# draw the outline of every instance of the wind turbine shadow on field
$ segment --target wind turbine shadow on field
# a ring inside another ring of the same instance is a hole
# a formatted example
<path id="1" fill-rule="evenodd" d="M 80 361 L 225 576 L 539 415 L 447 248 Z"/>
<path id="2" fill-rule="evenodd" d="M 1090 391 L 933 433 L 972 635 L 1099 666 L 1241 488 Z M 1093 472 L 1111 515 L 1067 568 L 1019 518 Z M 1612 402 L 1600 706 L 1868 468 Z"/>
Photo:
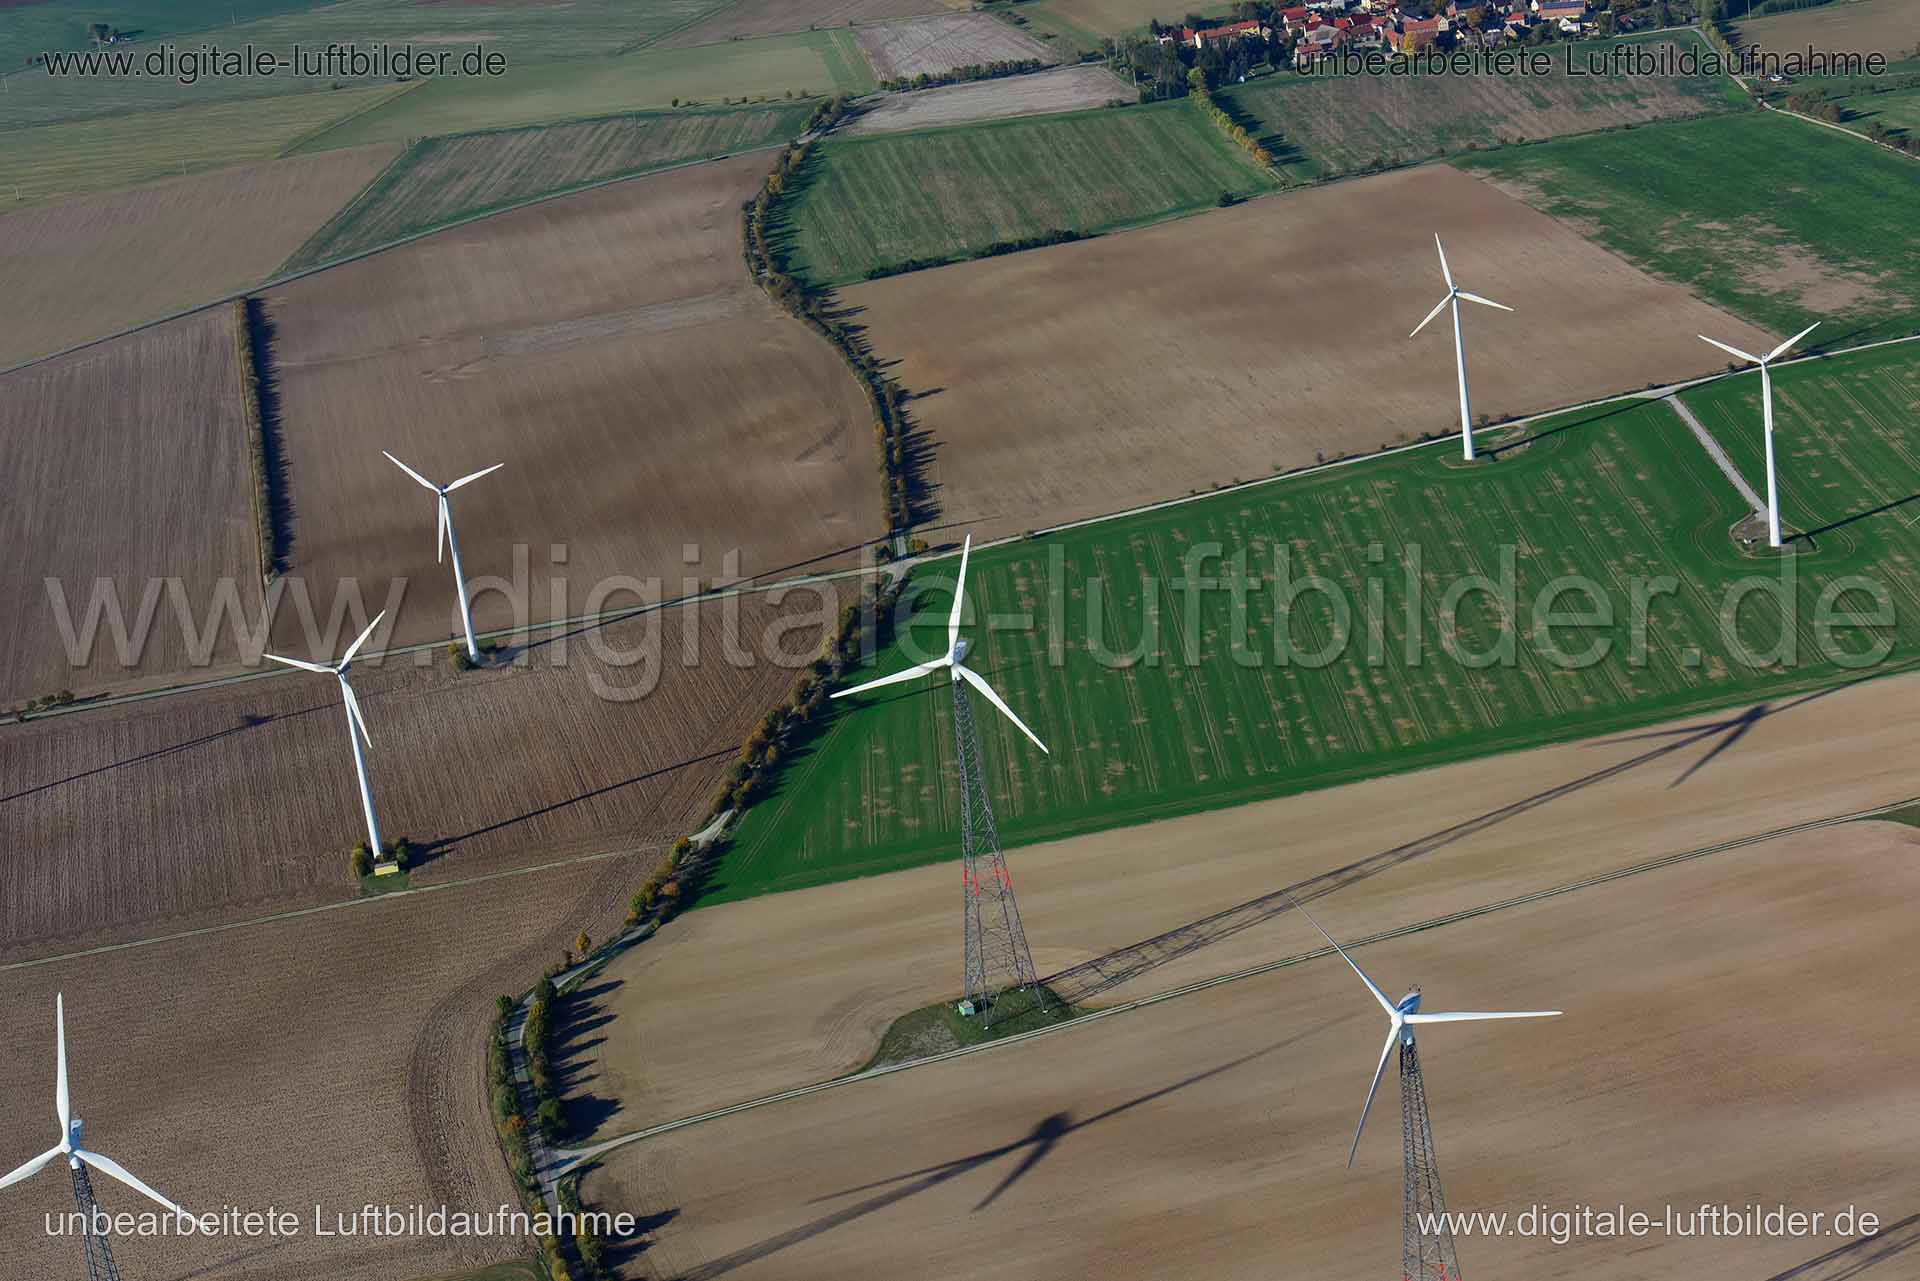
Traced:
<path id="1" fill-rule="evenodd" d="M 1043 978 L 1042 983 L 1066 1004 L 1080 1004 L 1171 961 L 1188 956 L 1292 910 L 1295 899 L 1312 900 L 1431 854 L 1531 811 L 1719 737 L 1725 737 L 1681 775 L 1676 786 L 1743 737 L 1760 722 L 1851 687 L 1855 681 L 1815 691 L 1778 707 L 1763 702 L 1727 719 L 1603 741 L 1616 744 L 1646 737 L 1671 739 L 1637 755 L 1411 841 L 1231 907 Z"/>
<path id="2" fill-rule="evenodd" d="M 1822 526 L 1791 535 L 1787 538 L 1788 542 L 1803 540 L 1812 543 L 1820 536 L 1864 520 L 1894 511 L 1920 500 L 1920 492 L 1905 497 L 1885 502 L 1871 508 L 1842 517 Z"/>
<path id="3" fill-rule="evenodd" d="M 72 774 L 62 779 L 29 787 L 0 798 L 0 804 L 9 803 L 111 771 L 160 760 L 173 755 L 185 753 L 267 724 L 291 720 L 320 711 L 331 710 L 325 705 L 316 705 L 289 712 L 244 714 L 239 724 L 163 747 L 156 748 Z"/>
<path id="4" fill-rule="evenodd" d="M 1864 1236 L 1770 1277 L 1766 1281 L 1846 1281 L 1872 1273 L 1872 1281 L 1882 1278 L 1892 1281 L 1896 1274 L 1893 1270 L 1879 1271 L 1879 1265 L 1920 1246 L 1920 1214 L 1914 1214 L 1882 1228 L 1876 1235 Z"/>
<path id="5" fill-rule="evenodd" d="M 475 839 L 650 780 L 662 777 L 692 766 L 732 757 L 737 751 L 729 748 L 714 751 L 582 792 L 572 797 L 490 823 L 457 836 L 424 842 L 421 847 L 421 864 L 440 856 L 462 842 Z"/>
<path id="6" fill-rule="evenodd" d="M 1482 451 L 1485 455 L 1496 460 L 1501 455 L 1566 432 L 1593 425 L 1615 416 L 1633 411 L 1650 402 L 1638 400 L 1627 400 L 1599 408 L 1591 414 L 1574 421 L 1556 425 L 1513 440 L 1502 440 L 1499 444 L 1486 446 Z"/>
<path id="7" fill-rule="evenodd" d="M 1003 1156 L 1022 1153 L 1022 1160 L 972 1208 L 975 1213 L 987 1208 L 1056 1149 L 1061 1138 L 1224 1073 L 1318 1033 L 1351 1016 L 1344 1016 L 1165 1086 L 1076 1122 L 1069 1111 L 1057 1111 L 1042 1118 L 1021 1138 L 942 1163 L 813 1198 L 806 1204 L 815 1204 L 863 1193 L 875 1193 L 858 1202 L 680 1274 L 682 1281 L 708 1281 L 866 1217 L 981 1168 Z"/>

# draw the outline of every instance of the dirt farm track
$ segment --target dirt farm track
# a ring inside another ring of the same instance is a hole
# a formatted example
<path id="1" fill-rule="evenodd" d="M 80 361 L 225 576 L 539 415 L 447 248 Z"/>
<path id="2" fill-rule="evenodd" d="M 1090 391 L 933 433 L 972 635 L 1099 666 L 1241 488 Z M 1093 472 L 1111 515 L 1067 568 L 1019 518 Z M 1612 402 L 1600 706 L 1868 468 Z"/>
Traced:
<path id="1" fill-rule="evenodd" d="M 1764 340 L 1756 330 L 1643 273 L 1495 188 L 1444 166 L 1431 166 L 1250 201 L 1235 208 L 1103 238 L 849 286 L 839 293 L 912 400 L 908 408 L 932 438 L 936 525 L 969 525 L 975 536 L 1006 535 L 1388 445 L 1411 434 L 1458 429 L 1458 409 L 1450 394 L 1453 348 L 1444 316 L 1410 342 L 1407 335 L 1444 291 L 1432 237 L 1441 234 L 1460 284 L 1515 308 L 1514 315 L 1470 307 L 1467 351 L 1477 414 L 1518 415 L 1709 372 L 1718 366 L 1696 332 L 1731 333 L 1735 344 Z"/>

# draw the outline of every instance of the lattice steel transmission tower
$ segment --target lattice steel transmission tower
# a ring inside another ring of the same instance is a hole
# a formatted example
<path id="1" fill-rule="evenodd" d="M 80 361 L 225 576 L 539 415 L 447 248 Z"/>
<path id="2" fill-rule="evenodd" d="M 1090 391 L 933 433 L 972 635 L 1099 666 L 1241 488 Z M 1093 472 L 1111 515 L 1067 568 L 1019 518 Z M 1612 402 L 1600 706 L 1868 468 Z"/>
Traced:
<path id="1" fill-rule="evenodd" d="M 1032 989 L 1039 1000 L 1043 1000 L 987 792 L 970 697 L 963 680 L 952 680 L 955 740 L 960 772 L 965 973 L 963 994 L 990 1027 L 995 1018 L 997 996 L 1013 989 Z"/>
<path id="2" fill-rule="evenodd" d="M 71 1162 L 75 1202 L 82 1219 L 82 1238 L 85 1255 L 88 1281 L 121 1281 L 107 1237 L 94 1232 L 94 1223 L 97 1208 L 89 1174 L 85 1164 L 77 1160 Z"/>
<path id="3" fill-rule="evenodd" d="M 1424 1083 L 1416 1042 L 1409 1036 L 1403 1039 L 1399 1051 L 1404 1161 L 1403 1281 L 1459 1281 L 1460 1271 L 1440 1182 Z"/>

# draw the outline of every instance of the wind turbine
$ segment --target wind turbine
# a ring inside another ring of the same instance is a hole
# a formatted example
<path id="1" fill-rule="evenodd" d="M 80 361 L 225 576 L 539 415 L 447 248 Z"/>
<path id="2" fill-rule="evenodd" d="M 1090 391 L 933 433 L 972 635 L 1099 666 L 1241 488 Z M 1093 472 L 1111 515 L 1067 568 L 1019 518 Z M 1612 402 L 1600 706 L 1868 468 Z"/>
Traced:
<path id="1" fill-rule="evenodd" d="M 1471 462 L 1476 458 L 1474 443 L 1459 308 L 1458 303 L 1461 299 L 1510 312 L 1512 308 L 1458 288 L 1452 277 L 1437 233 L 1436 246 L 1448 292 L 1408 336 L 1413 338 L 1444 308 L 1451 306 L 1455 343 L 1464 460 Z"/>
<path id="2" fill-rule="evenodd" d="M 1773 411 L 1770 372 L 1770 364 L 1806 337 L 1820 321 L 1783 342 L 1765 356 L 1756 356 L 1701 334 L 1702 340 L 1745 361 L 1760 366 L 1763 398 L 1764 442 L 1768 509 L 1769 545 L 1774 549 L 1783 546 L 1780 531 L 1774 440 Z"/>
<path id="3" fill-rule="evenodd" d="M 1294 905 L 1328 941 L 1358 976 L 1389 1017 L 1390 1026 L 1380 1059 L 1371 1083 L 1350 1150 L 1348 1166 L 1352 1166 L 1358 1143 L 1387 1062 L 1397 1045 L 1413 1046 L 1415 1029 L 1419 1025 L 1452 1022 L 1560 1016 L 1561 1011 L 1420 1013 L 1421 991 L 1416 985 L 1397 1004 L 1388 1000 L 1381 990 L 1295 898 Z"/>
<path id="4" fill-rule="evenodd" d="M 384 617 L 383 610 L 347 649 L 337 665 L 330 666 L 269 654 L 262 655 L 273 661 L 311 672 L 335 675 L 338 680 L 343 700 L 371 850 L 374 858 L 379 859 L 383 852 L 378 829 L 362 742 L 369 746 L 371 742 L 359 704 L 347 677 L 353 657 L 371 636 Z"/>
<path id="5" fill-rule="evenodd" d="M 438 500 L 438 530 L 436 548 L 437 563 L 450 551 L 459 599 L 459 605 L 469 658 L 477 664 L 480 654 L 475 639 L 462 567 L 451 516 L 448 494 L 499 469 L 505 464 L 497 464 L 461 478 L 445 486 L 438 486 L 386 451 L 382 451 L 387 458 L 422 486 L 434 492 Z"/>
<path id="6" fill-rule="evenodd" d="M 57 1054 L 56 1111 L 63 1135 L 58 1145 L 0 1178 L 0 1189 L 25 1180 L 56 1159 L 65 1156 L 71 1173 L 76 1201 L 82 1220 L 83 1247 L 87 1253 L 89 1276 L 117 1277 L 107 1237 L 94 1233 L 95 1201 L 88 1169 L 95 1169 L 153 1200 L 177 1216 L 186 1212 L 112 1160 L 82 1147 L 82 1121 L 70 1111 L 64 1026 L 63 996 L 56 995 Z"/>
<path id="7" fill-rule="evenodd" d="M 949 621 L 947 652 L 941 657 L 833 694 L 836 699 L 946 671 L 954 699 L 954 724 L 961 788 L 964 966 L 966 1012 L 986 1006 L 985 1022 L 992 1023 L 991 1000 L 999 991 L 1038 985 L 1037 977 L 1025 937 L 980 764 L 978 741 L 967 688 L 976 689 L 1045 754 L 1049 749 L 982 678 L 965 665 L 968 644 L 960 637 L 966 568 L 970 554 L 970 535 L 965 543 Z"/>

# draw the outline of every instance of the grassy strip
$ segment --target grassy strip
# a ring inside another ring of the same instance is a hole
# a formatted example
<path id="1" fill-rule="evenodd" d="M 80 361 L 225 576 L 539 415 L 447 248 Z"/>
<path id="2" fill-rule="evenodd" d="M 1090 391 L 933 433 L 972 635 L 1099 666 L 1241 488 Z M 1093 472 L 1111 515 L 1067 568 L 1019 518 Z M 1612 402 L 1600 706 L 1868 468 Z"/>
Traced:
<path id="1" fill-rule="evenodd" d="M 887 1028 L 874 1054 L 859 1071 L 910 1062 L 1070 1021 L 1089 1011 L 1062 1002 L 1058 996 L 1043 986 L 1002 993 L 996 1000 L 995 1020 L 989 1027 L 981 1015 L 962 1016 L 953 1001 L 943 1001 L 900 1016 Z"/>

